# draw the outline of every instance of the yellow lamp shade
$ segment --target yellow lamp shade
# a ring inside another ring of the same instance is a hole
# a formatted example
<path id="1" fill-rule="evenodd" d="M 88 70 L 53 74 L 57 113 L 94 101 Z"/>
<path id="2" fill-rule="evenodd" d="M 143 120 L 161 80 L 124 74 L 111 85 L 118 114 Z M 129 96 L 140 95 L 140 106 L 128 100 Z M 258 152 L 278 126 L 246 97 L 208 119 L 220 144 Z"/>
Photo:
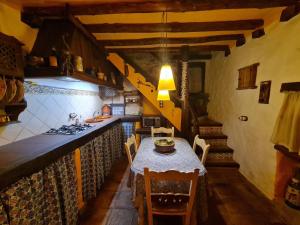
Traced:
<path id="1" fill-rule="evenodd" d="M 157 98 L 158 101 L 163 101 L 170 100 L 169 91 L 167 90 L 159 90 Z"/>
<path id="2" fill-rule="evenodd" d="M 158 84 L 158 90 L 176 90 L 175 84 L 174 80 L 171 66 L 168 64 L 164 64 L 162 67 L 160 72 L 160 76 Z"/>

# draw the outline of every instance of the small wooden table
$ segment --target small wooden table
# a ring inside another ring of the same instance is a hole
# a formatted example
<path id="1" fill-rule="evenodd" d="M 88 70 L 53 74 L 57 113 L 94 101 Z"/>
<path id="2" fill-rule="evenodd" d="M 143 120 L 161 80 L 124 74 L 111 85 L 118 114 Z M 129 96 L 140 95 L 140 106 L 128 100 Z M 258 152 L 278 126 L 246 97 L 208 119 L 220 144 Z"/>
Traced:
<path id="1" fill-rule="evenodd" d="M 137 153 L 133 161 L 131 168 L 131 186 L 133 193 L 133 199 L 135 206 L 139 208 L 139 224 L 143 224 L 143 217 L 144 211 L 143 209 L 145 192 L 143 175 L 144 173 L 144 168 L 147 167 L 152 171 L 161 172 L 169 170 L 174 170 L 182 172 L 193 172 L 195 168 L 200 170 L 195 203 L 194 205 L 194 209 L 196 221 L 192 221 L 193 224 L 199 224 L 207 219 L 207 206 L 206 175 L 206 170 L 189 144 L 185 139 L 179 138 L 174 138 L 175 144 L 175 152 L 168 154 L 162 154 L 155 152 L 154 140 L 158 139 L 149 137 L 142 140 Z M 164 186 L 154 187 L 161 192 L 180 191 L 187 191 L 189 185 L 169 183 L 168 184 L 164 183 Z"/>

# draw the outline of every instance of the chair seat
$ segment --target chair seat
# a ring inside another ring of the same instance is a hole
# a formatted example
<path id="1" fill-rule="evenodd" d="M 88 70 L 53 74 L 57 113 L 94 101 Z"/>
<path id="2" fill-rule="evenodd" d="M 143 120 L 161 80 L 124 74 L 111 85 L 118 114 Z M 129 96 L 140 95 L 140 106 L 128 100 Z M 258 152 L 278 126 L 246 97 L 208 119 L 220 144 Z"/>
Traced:
<path id="1" fill-rule="evenodd" d="M 185 215 L 187 211 L 187 203 L 181 204 L 180 205 L 168 206 L 161 205 L 157 203 L 153 203 L 152 206 L 152 213 L 158 215 Z"/>

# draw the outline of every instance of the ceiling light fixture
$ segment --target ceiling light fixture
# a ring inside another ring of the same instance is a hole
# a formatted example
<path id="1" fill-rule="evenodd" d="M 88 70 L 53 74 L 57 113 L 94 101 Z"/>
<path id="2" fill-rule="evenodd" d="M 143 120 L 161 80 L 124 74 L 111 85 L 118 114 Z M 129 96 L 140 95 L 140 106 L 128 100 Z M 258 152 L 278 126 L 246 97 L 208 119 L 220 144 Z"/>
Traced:
<path id="1" fill-rule="evenodd" d="M 167 53 L 167 12 L 163 12 L 162 17 L 162 23 L 164 23 L 164 26 L 166 30 L 165 32 L 165 36 L 164 37 L 162 32 L 162 59 L 163 63 L 160 72 L 158 87 L 159 92 L 158 95 L 157 100 L 161 101 L 170 100 L 169 91 L 177 90 L 176 89 L 175 83 L 174 81 L 173 74 L 171 66 L 168 62 Z"/>
<path id="2" fill-rule="evenodd" d="M 163 101 L 170 100 L 169 91 L 167 90 L 159 90 L 157 100 L 159 101 Z"/>

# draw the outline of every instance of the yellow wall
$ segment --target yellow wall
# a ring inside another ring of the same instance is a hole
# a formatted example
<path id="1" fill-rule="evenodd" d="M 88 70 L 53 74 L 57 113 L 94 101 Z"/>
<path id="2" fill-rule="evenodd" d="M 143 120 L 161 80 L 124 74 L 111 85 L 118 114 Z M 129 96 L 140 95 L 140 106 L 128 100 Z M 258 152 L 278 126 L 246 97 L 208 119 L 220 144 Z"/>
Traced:
<path id="1" fill-rule="evenodd" d="M 161 115 L 161 114 L 153 105 L 153 104 L 144 97 L 143 98 L 143 114 L 146 115 Z"/>
<path id="2" fill-rule="evenodd" d="M 25 45 L 24 48 L 26 51 L 30 51 L 33 45 L 37 35 L 38 29 L 33 29 L 26 25 L 25 23 L 21 22 L 20 13 L 20 9 L 16 8 L 18 7 L 9 6 L 5 4 L 0 2 L 0 32 L 15 37 Z"/>
<path id="3" fill-rule="evenodd" d="M 223 54 L 215 54 L 212 60 L 207 64 L 206 81 L 206 87 L 210 97 L 210 101 L 208 105 L 209 116 L 214 119 L 224 124 L 223 131 L 229 137 L 228 142 L 229 146 L 235 150 L 234 154 L 234 158 L 240 165 L 240 170 L 242 174 L 264 193 L 270 198 L 273 198 L 276 163 L 276 153 L 270 140 L 274 125 L 281 106 L 284 94 L 280 92 L 281 83 L 300 81 L 300 14 L 288 22 L 274 24 L 267 29 L 266 35 L 258 39 L 249 39 L 245 45 L 237 48 L 233 48 L 230 56 L 224 58 Z M 259 87 L 260 81 L 272 80 L 270 99 L 270 104 L 258 104 L 259 89 L 236 90 L 238 82 L 238 68 L 260 62 L 256 83 Z M 246 115 L 250 119 L 246 122 L 242 122 L 237 118 L 241 115 Z"/>

